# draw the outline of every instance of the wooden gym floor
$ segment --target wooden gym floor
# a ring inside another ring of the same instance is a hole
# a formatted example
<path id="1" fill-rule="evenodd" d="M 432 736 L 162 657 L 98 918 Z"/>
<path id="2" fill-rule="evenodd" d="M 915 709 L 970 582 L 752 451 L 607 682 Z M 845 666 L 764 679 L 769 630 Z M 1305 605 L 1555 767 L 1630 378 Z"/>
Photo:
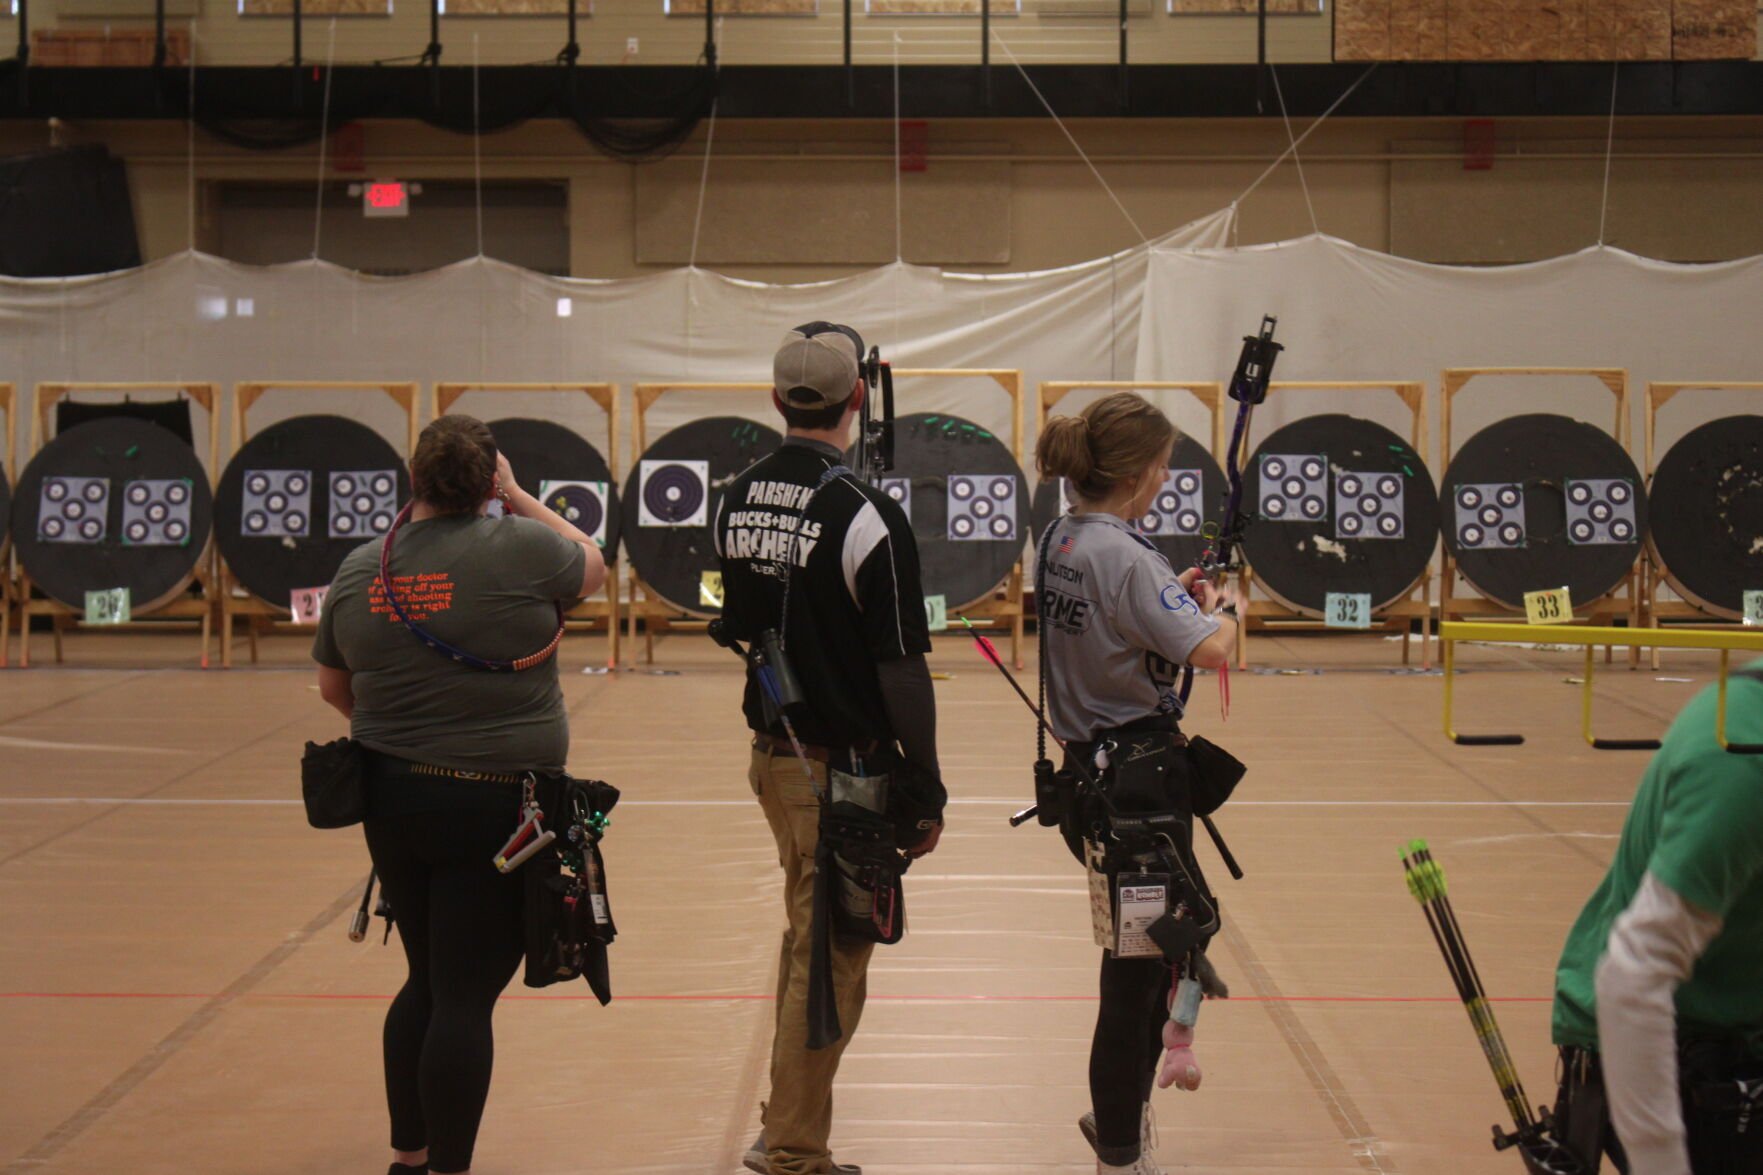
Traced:
<path id="1" fill-rule="evenodd" d="M 298 803 L 296 764 L 303 740 L 335 737 L 344 724 L 318 701 L 301 639 L 272 638 L 262 667 L 196 672 L 186 636 L 71 635 L 66 666 L 0 672 L 0 1031 L 9 1051 L 0 1080 L 0 1173 L 342 1173 L 385 1169 L 378 1026 L 401 973 L 398 948 L 345 941 L 367 864 L 359 833 L 309 830 Z M 1219 822 L 1249 875 L 1236 884 L 1203 848 L 1227 921 L 1214 956 L 1237 998 L 1207 1005 L 1199 1027 L 1204 1088 L 1158 1094 L 1161 1162 L 1173 1170 L 1250 1173 L 1385 1172 L 1440 1175 L 1520 1170 L 1488 1144 L 1503 1107 L 1398 864 L 1398 845 L 1425 835 L 1448 871 L 1457 908 L 1534 1102 L 1553 1100 L 1547 1001 L 1560 940 L 1609 859 L 1645 755 L 1592 752 L 1578 737 L 1574 654 L 1465 648 L 1460 726 L 1527 732 L 1523 748 L 1453 748 L 1439 732 L 1440 680 L 1396 672 L 1397 647 L 1377 639 L 1283 637 L 1257 640 L 1259 663 L 1300 670 L 1233 675 L 1234 715 L 1221 727 L 1213 681 L 1198 684 L 1191 728 L 1231 747 L 1252 771 Z M 755 1128 L 765 1072 L 779 913 L 774 848 L 746 784 L 736 661 L 697 636 L 661 640 L 655 670 L 583 676 L 604 651 L 599 638 L 572 638 L 563 654 L 577 773 L 607 777 L 625 792 L 606 851 L 621 937 L 613 950 L 615 1004 L 600 1009 L 581 984 L 535 992 L 515 984 L 498 1012 L 498 1067 L 476 1166 L 479 1173 L 732 1175 Z M 908 874 L 909 936 L 875 956 L 869 1009 L 845 1061 L 837 1096 L 836 1154 L 876 1175 L 1079 1173 L 1093 1168 L 1074 1121 L 1083 1110 L 1096 961 L 1082 875 L 1051 831 L 1004 823 L 1028 798 L 1033 733 L 1021 704 L 961 639 L 938 642 L 943 759 L 954 799 L 941 850 Z M 1711 659 L 1675 653 L 1660 674 L 1615 667 L 1600 674 L 1600 724 L 1613 736 L 1655 734 L 1712 671 Z"/>

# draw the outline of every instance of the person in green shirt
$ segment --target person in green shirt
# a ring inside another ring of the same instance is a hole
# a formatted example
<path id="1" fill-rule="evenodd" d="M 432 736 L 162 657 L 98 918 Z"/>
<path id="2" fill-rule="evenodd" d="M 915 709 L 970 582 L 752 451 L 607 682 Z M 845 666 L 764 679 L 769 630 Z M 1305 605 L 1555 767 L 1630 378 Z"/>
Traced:
<path id="1" fill-rule="evenodd" d="M 1730 753 L 1716 741 L 1716 688 L 1710 686 L 1684 707 L 1649 765 L 1625 824 L 1612 865 L 1569 933 L 1558 967 L 1551 1028 L 1563 1062 L 1555 1118 L 1558 1137 L 1577 1153 L 1587 1173 L 1596 1173 L 1605 1154 L 1626 1175 L 1735 1175 L 1763 1172 L 1763 756 Z M 1727 736 L 1732 743 L 1763 744 L 1763 662 L 1735 675 L 1729 684 Z"/>

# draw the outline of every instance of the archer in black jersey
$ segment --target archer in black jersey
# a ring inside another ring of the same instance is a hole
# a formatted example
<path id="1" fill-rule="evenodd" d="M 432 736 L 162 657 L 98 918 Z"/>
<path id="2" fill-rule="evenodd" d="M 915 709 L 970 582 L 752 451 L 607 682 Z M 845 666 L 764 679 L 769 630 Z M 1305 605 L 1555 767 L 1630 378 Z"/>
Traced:
<path id="1" fill-rule="evenodd" d="M 726 490 L 712 528 L 724 580 L 723 624 L 729 638 L 749 644 L 767 629 L 777 630 L 807 701 L 794 725 L 803 750 L 800 762 L 782 727 L 769 727 L 757 686 L 749 674 L 743 708 L 755 738 L 748 777 L 777 843 L 788 923 L 783 936 L 769 1098 L 764 1104 L 762 1134 L 745 1157 L 748 1168 L 763 1175 L 855 1175 L 857 1169 L 832 1163 L 830 1147 L 832 1079 L 862 1012 L 872 942 L 826 933 L 820 993 L 827 971 L 841 1035 L 823 1047 L 809 1048 L 810 977 L 815 970 L 815 902 L 821 802 L 831 770 L 849 771 L 861 760 L 870 772 L 891 773 L 887 812 L 906 851 L 917 857 L 936 848 L 945 798 L 937 762 L 933 689 L 924 657 L 930 647 L 916 545 L 907 516 L 898 504 L 845 469 L 843 454 L 865 391 L 858 373 L 863 344 L 849 328 L 814 322 L 789 333 L 774 360 L 774 402 L 789 427 L 783 446 L 742 473 Z M 890 769 L 896 752 L 915 769 L 909 773 Z"/>

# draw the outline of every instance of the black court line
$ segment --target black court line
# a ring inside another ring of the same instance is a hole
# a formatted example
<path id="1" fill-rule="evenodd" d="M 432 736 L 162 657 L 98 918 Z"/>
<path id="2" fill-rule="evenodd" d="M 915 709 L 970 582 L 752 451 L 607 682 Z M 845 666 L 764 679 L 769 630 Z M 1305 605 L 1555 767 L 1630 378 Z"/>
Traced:
<path id="1" fill-rule="evenodd" d="M 251 992 L 308 942 L 319 931 L 333 923 L 358 903 L 362 883 L 356 883 L 293 935 L 288 937 L 218 994 L 210 998 L 122 1074 L 25 1152 L 6 1165 L 0 1175 L 27 1175 L 41 1168 L 108 1114 L 119 1103 L 183 1049 L 231 1004 Z"/>
<path id="2" fill-rule="evenodd" d="M 1219 934 L 1248 978 L 1249 983 L 1330 1116 L 1359 1166 L 1367 1172 L 1395 1175 L 1398 1169 L 1345 1087 L 1330 1066 L 1323 1051 L 1310 1036 L 1295 1011 L 1249 943 L 1227 918 Z"/>

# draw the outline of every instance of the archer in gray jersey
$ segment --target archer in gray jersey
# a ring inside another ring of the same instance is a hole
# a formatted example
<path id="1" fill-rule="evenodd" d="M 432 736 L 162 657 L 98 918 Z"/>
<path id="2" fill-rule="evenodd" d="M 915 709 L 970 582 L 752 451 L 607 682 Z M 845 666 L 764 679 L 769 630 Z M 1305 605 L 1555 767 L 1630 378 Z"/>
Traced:
<path id="1" fill-rule="evenodd" d="M 1045 541 L 1047 559 L 1036 587 L 1041 596 L 1042 654 L 1049 661 L 1048 686 L 1049 714 L 1057 736 L 1067 742 L 1092 742 L 1100 733 L 1160 713 L 1180 719 L 1183 707 L 1176 688 L 1182 669 L 1198 647 L 1221 628 L 1218 620 L 1204 613 L 1164 556 L 1120 517 L 1107 513 L 1067 514 L 1056 521 Z"/>

